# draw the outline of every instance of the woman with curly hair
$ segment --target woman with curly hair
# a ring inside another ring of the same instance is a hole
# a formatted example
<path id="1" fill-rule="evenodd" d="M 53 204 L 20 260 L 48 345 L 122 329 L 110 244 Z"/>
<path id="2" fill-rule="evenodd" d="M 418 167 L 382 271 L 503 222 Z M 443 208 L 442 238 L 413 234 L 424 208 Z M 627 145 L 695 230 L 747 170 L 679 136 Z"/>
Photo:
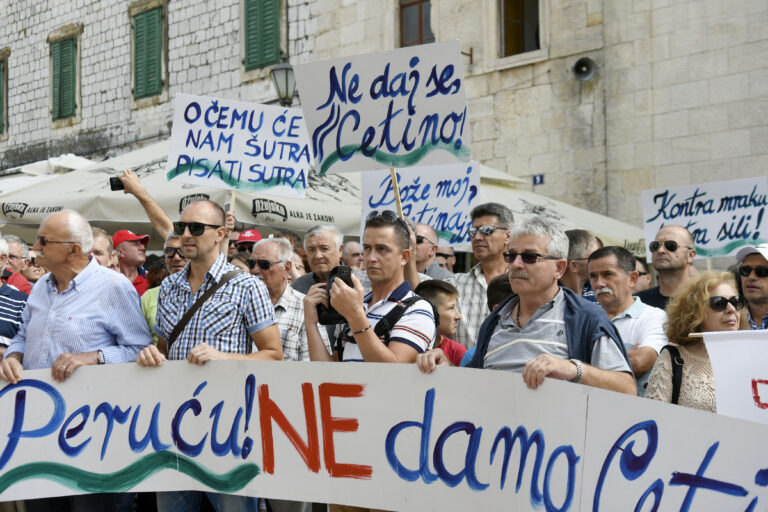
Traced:
<path id="1" fill-rule="evenodd" d="M 733 275 L 727 272 L 706 272 L 692 278 L 684 284 L 672 298 L 666 309 L 668 320 L 666 331 L 669 342 L 677 347 L 683 360 L 682 377 L 678 401 L 680 405 L 712 412 L 716 412 L 714 381 L 712 369 L 703 339 L 699 336 L 691 337 L 691 333 L 719 331 L 734 331 L 748 328 L 744 311 L 745 301 L 738 293 Z M 672 364 L 669 351 L 663 350 L 652 369 L 645 397 L 668 402 L 672 402 Z"/>

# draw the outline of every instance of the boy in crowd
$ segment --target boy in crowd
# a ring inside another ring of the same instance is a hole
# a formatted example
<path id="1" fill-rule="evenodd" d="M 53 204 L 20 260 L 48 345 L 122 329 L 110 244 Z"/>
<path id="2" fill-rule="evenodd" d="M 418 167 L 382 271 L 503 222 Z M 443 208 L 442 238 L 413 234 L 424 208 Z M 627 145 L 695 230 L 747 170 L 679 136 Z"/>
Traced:
<path id="1" fill-rule="evenodd" d="M 458 291 L 452 284 L 439 280 L 428 280 L 420 283 L 414 292 L 429 301 L 437 311 L 439 316 L 438 335 L 433 348 L 440 348 L 452 362 L 455 366 L 459 366 L 462 358 L 467 350 L 464 346 L 456 342 L 452 339 L 455 335 L 461 316 L 457 307 Z"/>

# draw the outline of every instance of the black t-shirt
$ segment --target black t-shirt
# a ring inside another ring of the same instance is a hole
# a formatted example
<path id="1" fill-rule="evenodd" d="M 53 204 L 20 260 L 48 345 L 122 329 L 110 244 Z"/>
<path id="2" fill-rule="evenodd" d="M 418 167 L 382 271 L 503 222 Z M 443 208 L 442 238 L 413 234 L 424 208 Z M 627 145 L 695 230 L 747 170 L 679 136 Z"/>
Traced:
<path id="1" fill-rule="evenodd" d="M 635 295 L 641 299 L 641 301 L 645 304 L 665 310 L 668 302 L 670 298 L 661 294 L 658 286 L 640 292 Z"/>

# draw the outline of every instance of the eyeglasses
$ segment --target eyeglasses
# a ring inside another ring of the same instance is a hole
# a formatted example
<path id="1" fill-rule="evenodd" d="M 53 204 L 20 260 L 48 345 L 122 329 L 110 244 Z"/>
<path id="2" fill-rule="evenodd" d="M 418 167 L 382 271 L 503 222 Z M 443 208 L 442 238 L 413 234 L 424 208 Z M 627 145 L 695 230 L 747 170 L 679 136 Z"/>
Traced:
<path id="1" fill-rule="evenodd" d="M 742 310 L 745 305 L 745 299 L 740 296 L 736 295 L 729 298 L 726 298 L 722 296 L 714 296 L 709 299 L 709 305 L 712 310 L 716 312 L 720 312 L 724 311 L 729 303 L 738 311 Z"/>
<path id="2" fill-rule="evenodd" d="M 245 262 L 250 269 L 254 269 L 257 265 L 261 270 L 268 271 L 272 265 L 277 265 L 285 262 L 281 260 L 276 261 L 272 261 L 265 259 L 249 259 Z"/>
<path id="3" fill-rule="evenodd" d="M 649 272 L 638 272 L 638 276 L 640 277 L 644 276 L 649 275 Z"/>
<path id="4" fill-rule="evenodd" d="M 163 250 L 166 258 L 171 259 L 172 259 L 177 255 L 182 259 L 186 259 L 183 253 L 182 252 L 181 248 L 171 247 L 167 247 Z"/>
<path id="5" fill-rule="evenodd" d="M 21 260 L 22 258 L 22 257 L 17 255 L 11 254 L 9 252 L 8 258 L 11 260 Z"/>
<path id="6" fill-rule="evenodd" d="M 437 252 L 436 255 L 438 257 L 446 258 L 447 259 L 452 257 L 455 255 L 448 253 L 443 253 Z"/>
<path id="7" fill-rule="evenodd" d="M 230 247 L 236 244 L 236 239 L 230 239 L 228 242 L 228 247 Z"/>
<path id="8" fill-rule="evenodd" d="M 754 270 L 756 276 L 760 278 L 768 277 L 768 266 L 758 266 L 754 267 L 750 266 L 741 266 L 739 270 L 741 276 L 748 277 L 752 272 Z"/>
<path id="9" fill-rule="evenodd" d="M 513 263 L 519 255 L 524 264 L 533 264 L 537 262 L 540 258 L 542 259 L 555 260 L 562 259 L 555 256 L 540 254 L 539 253 L 527 252 L 520 253 L 513 251 L 508 251 L 503 253 L 504 259 L 506 263 Z"/>
<path id="10" fill-rule="evenodd" d="M 490 225 L 483 225 L 477 227 L 473 226 L 468 229 L 468 234 L 471 239 L 475 237 L 478 232 L 485 236 L 490 236 L 498 229 L 504 230 L 509 229 L 506 227 Z"/>
<path id="11" fill-rule="evenodd" d="M 244 250 L 248 252 L 252 251 L 255 244 L 255 242 L 240 242 L 242 243 L 236 245 L 237 249 L 240 250 Z"/>
<path id="12" fill-rule="evenodd" d="M 203 234 L 206 227 L 217 229 L 223 226 L 217 225 L 208 224 L 197 222 L 178 222 L 173 222 L 174 231 L 177 235 L 182 236 L 187 228 L 192 236 L 199 236 Z"/>
<path id="13" fill-rule="evenodd" d="M 398 216 L 397 213 L 391 210 L 383 210 L 381 211 L 375 210 L 370 212 L 366 219 L 368 221 L 373 219 L 379 217 L 392 224 L 398 224 L 408 233 L 410 232 L 407 225 L 405 221 Z"/>
<path id="14" fill-rule="evenodd" d="M 678 249 L 679 245 L 676 241 L 672 240 L 667 240 L 663 242 L 664 248 L 669 252 L 674 252 Z M 657 251 L 662 245 L 662 242 L 656 241 L 652 241 L 649 245 L 650 252 L 653 253 Z M 687 246 L 683 246 L 689 249 L 691 248 Z"/>
<path id="15" fill-rule="evenodd" d="M 36 257 L 32 256 L 34 257 L 30 257 L 29 262 L 31 265 L 36 266 L 41 266 L 40 264 L 36 262 Z"/>
<path id="16" fill-rule="evenodd" d="M 427 242 L 432 245 L 438 245 L 429 239 L 425 237 L 420 235 L 416 235 L 416 240 L 417 244 L 421 244 L 425 242 Z"/>
<path id="17" fill-rule="evenodd" d="M 78 242 L 72 241 L 57 241 L 49 240 L 44 236 L 37 236 L 37 239 L 41 246 L 41 247 L 45 247 L 48 244 L 71 244 L 76 243 Z"/>

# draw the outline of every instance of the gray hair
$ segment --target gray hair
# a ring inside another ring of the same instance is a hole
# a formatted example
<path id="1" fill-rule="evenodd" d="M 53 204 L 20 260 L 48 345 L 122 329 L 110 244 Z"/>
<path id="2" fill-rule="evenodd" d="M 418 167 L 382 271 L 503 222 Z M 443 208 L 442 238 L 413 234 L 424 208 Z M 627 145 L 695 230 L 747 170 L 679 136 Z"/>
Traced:
<path id="1" fill-rule="evenodd" d="M 585 258 L 589 256 L 586 252 L 590 244 L 597 241 L 595 236 L 590 231 L 582 229 L 573 229 L 565 232 L 569 242 L 569 246 L 567 259 L 570 260 Z"/>
<path id="2" fill-rule="evenodd" d="M 543 235 L 549 238 L 546 248 L 548 254 L 562 259 L 567 259 L 569 243 L 567 237 L 563 231 L 557 224 L 540 217 L 530 217 L 511 227 L 510 234 L 510 238 L 513 239 L 525 235 Z"/>
<path id="3" fill-rule="evenodd" d="M 4 256 L 2 255 L 8 256 L 9 254 L 9 249 L 8 244 L 5 238 L 6 237 L 0 237 L 0 256 Z"/>
<path id="4" fill-rule="evenodd" d="M 336 226 L 327 224 L 322 224 L 312 227 L 305 235 L 303 244 L 305 251 L 307 246 L 307 241 L 309 237 L 314 236 L 326 231 L 330 231 L 334 236 L 335 245 L 337 250 L 340 249 L 343 244 L 343 235 L 341 231 Z"/>
<path id="5" fill-rule="evenodd" d="M 507 228 L 511 228 L 514 222 L 513 212 L 507 207 L 499 203 L 490 202 L 481 204 L 473 208 L 470 214 L 470 217 L 473 222 L 477 217 L 488 216 L 496 216 L 502 225 Z"/>
<path id="6" fill-rule="evenodd" d="M 93 243 L 93 238 L 92 229 L 89 223 L 85 217 L 79 213 L 73 210 L 63 210 L 63 212 L 67 213 L 67 228 L 70 234 L 70 239 L 80 245 L 83 253 L 85 254 L 90 253 Z"/>
<path id="7" fill-rule="evenodd" d="M 283 263 L 292 261 L 293 253 L 293 249 L 289 241 L 284 238 L 273 237 L 271 238 L 263 239 L 255 243 L 253 249 L 272 243 L 277 246 L 277 258 Z"/>
<path id="8" fill-rule="evenodd" d="M 180 239 L 180 236 L 172 230 L 167 236 L 164 242 L 163 249 L 165 250 L 168 246 L 169 241 Z"/>
<path id="9" fill-rule="evenodd" d="M 27 259 L 29 256 L 29 247 L 22 239 L 15 235 L 7 234 L 2 237 L 8 244 L 16 242 L 20 246 L 22 254 L 22 258 Z"/>

